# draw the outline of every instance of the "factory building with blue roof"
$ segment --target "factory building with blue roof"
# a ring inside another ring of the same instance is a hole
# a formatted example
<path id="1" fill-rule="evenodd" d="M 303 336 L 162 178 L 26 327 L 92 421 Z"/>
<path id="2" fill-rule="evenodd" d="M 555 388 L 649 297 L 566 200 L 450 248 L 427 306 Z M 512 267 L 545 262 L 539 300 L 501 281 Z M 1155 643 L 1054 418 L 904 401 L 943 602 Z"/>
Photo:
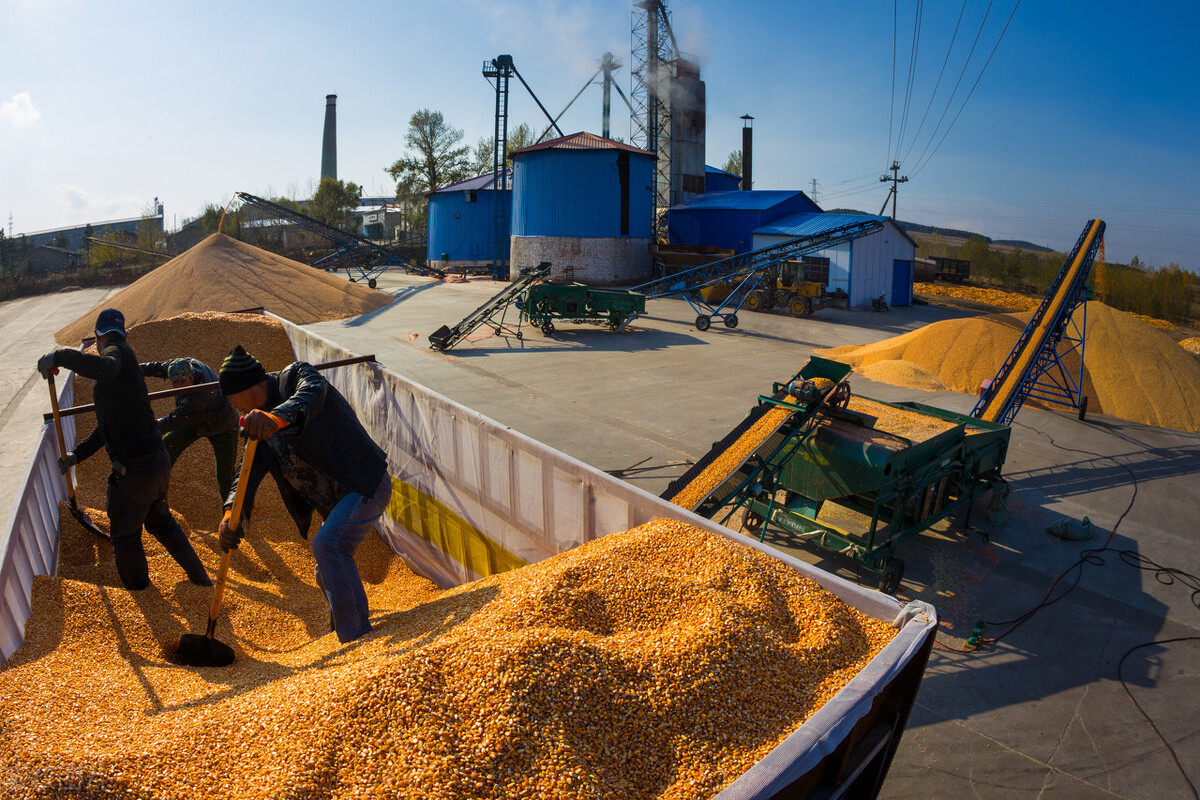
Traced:
<path id="1" fill-rule="evenodd" d="M 742 253 L 776 244 L 793 238 L 821 233 L 865 218 L 876 219 L 884 223 L 882 228 L 853 240 L 821 251 L 805 254 L 804 261 L 824 277 L 825 290 L 831 292 L 840 289 L 848 294 L 850 307 L 869 307 L 872 300 L 883 294 L 890 306 L 911 304 L 916 242 L 901 230 L 890 217 L 825 213 L 800 190 L 752 190 L 707 193 L 670 208 L 668 214 L 669 240 L 674 244 L 696 247 L 723 247 Z"/>
<path id="2" fill-rule="evenodd" d="M 429 204 L 427 259 L 430 264 L 445 269 L 480 268 L 492 265 L 495 246 L 495 203 L 502 203 L 503 224 L 499 240 L 499 260 L 503 263 L 509 260 L 510 244 L 512 189 L 496 190 L 493 174 L 487 174 L 442 187 L 426 194 Z"/>

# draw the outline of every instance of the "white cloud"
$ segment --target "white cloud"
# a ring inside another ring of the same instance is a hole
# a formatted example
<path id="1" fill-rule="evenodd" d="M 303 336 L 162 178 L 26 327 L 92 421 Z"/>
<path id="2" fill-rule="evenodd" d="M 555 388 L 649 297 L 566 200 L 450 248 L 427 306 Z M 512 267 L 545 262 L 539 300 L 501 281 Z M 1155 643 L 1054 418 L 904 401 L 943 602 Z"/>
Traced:
<path id="1" fill-rule="evenodd" d="M 140 215 L 146 203 L 144 199 L 132 196 L 116 197 L 95 195 L 78 186 L 71 184 L 61 184 L 56 187 L 57 204 L 59 208 L 59 215 L 64 224 L 73 224 L 78 221 L 92 222 L 135 217 Z"/>
<path id="2" fill-rule="evenodd" d="M 24 126 L 31 125 L 39 119 L 42 114 L 33 106 L 29 92 L 23 92 L 13 96 L 11 100 L 0 106 L 0 117 L 16 126 Z"/>

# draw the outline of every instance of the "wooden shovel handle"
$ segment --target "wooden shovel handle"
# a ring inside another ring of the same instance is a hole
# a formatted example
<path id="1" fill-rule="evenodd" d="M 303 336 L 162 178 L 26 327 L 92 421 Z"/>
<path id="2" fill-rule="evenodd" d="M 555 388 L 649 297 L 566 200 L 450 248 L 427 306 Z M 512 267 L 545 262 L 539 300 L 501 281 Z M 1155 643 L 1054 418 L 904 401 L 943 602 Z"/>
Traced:
<path id="1" fill-rule="evenodd" d="M 61 459 L 65 459 L 67 454 L 60 416 L 59 407 L 54 377 L 58 370 L 54 369 L 47 376 L 54 424 L 57 436 L 57 441 Z M 70 469 L 64 473 L 67 489 L 67 494 L 73 508 L 76 503 L 74 487 Z"/>
<path id="2" fill-rule="evenodd" d="M 244 453 L 236 491 L 230 517 L 230 525 L 236 530 L 241 521 L 243 503 L 252 463 L 258 441 L 254 439 L 248 439 Z M 212 638 L 215 626 L 215 622 L 219 614 L 231 558 L 232 550 L 226 550 L 222 555 L 210 611 L 207 637 Z"/>

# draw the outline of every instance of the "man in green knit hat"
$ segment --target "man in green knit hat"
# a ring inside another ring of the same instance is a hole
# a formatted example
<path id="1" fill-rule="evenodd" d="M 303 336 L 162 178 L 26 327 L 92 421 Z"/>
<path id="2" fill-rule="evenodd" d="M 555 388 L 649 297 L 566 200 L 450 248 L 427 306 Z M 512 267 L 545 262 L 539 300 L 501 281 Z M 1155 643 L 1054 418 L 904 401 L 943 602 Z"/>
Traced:
<path id="1" fill-rule="evenodd" d="M 260 362 L 238 345 L 226 357 L 219 372 L 220 388 L 236 410 L 244 415 L 245 434 L 266 444 L 256 450 L 243 503 L 243 519 L 249 519 L 256 489 L 268 470 L 274 476 L 281 495 L 302 536 L 307 536 L 314 508 L 325 518 L 312 540 L 317 581 L 330 603 L 332 626 L 343 644 L 370 632 L 369 612 L 364 586 L 353 556 L 358 546 L 387 508 L 392 488 L 385 454 L 365 431 L 346 399 L 308 363 L 296 362 L 275 373 L 267 373 Z M 235 548 L 243 535 L 241 528 L 231 529 L 228 516 L 234 500 L 233 493 L 226 499 L 226 514 L 219 531 L 222 548 Z"/>

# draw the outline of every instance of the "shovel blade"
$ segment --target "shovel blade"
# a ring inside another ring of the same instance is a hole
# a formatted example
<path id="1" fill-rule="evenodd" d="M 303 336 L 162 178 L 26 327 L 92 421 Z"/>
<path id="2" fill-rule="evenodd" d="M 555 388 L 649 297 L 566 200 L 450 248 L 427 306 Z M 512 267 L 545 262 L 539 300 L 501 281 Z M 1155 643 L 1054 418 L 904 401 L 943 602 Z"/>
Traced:
<path id="1" fill-rule="evenodd" d="M 176 650 L 170 657 L 173 662 L 182 666 L 207 667 L 227 667 L 235 661 L 235 655 L 232 648 L 208 636 L 193 634 L 183 634 Z"/>
<path id="2" fill-rule="evenodd" d="M 71 501 L 68 505 L 69 511 L 81 526 L 102 538 L 109 539 L 109 535 L 95 525 L 87 515 Z"/>

